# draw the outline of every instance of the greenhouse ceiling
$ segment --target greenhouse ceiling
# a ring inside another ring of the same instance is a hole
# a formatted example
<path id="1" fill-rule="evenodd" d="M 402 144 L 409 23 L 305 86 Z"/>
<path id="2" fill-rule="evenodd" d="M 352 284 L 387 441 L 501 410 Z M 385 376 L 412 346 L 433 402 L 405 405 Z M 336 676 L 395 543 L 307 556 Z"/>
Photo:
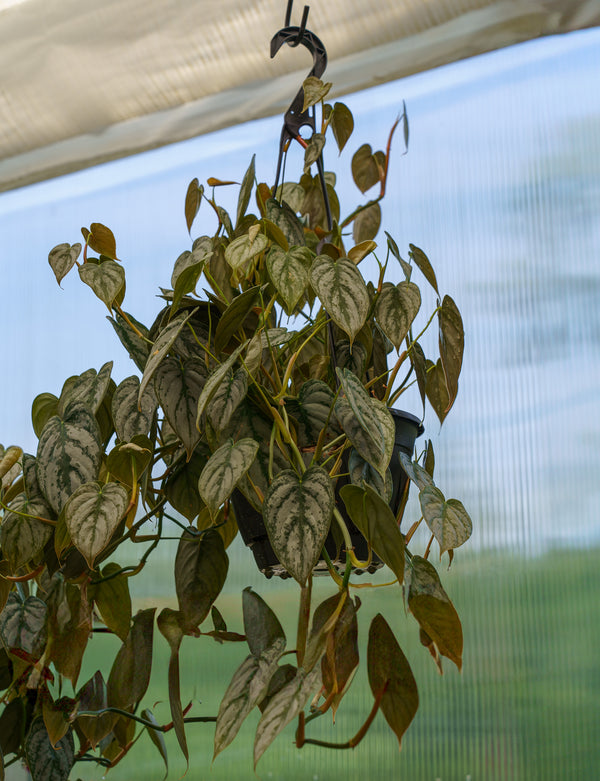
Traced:
<path id="1" fill-rule="evenodd" d="M 284 25 L 287 0 L 35 0 L 0 0 L 0 190 L 7 190 L 246 121 L 284 111 L 312 63 L 306 49 L 285 47 L 270 61 L 269 44 L 272 35 Z M 600 0 L 327 0 L 312 0 L 307 26 L 325 43 L 330 61 L 324 78 L 334 83 L 333 97 L 540 36 L 560 34 L 600 24 Z M 292 25 L 300 24 L 303 4 L 298 0 L 290 15 Z"/>

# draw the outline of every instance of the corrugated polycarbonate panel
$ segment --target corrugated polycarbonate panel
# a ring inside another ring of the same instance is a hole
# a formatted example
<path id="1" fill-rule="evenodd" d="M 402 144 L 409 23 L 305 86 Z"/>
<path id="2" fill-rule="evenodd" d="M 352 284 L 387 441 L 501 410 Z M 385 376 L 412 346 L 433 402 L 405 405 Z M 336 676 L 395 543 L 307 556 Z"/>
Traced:
<path id="1" fill-rule="evenodd" d="M 466 351 L 458 401 L 442 430 L 429 410 L 425 423 L 438 457 L 437 482 L 447 496 L 461 497 L 473 517 L 475 534 L 449 570 L 433 548 L 432 559 L 463 621 L 465 640 L 464 669 L 460 676 L 448 661 L 442 678 L 420 644 L 416 622 L 405 615 L 400 589 L 360 590 L 362 666 L 333 726 L 328 716 L 310 722 L 308 735 L 339 742 L 354 735 L 372 706 L 364 665 L 368 619 L 380 610 L 387 616 L 414 670 L 422 706 L 398 750 L 396 740 L 379 714 L 364 742 L 354 751 L 294 750 L 291 726 L 258 764 L 259 777 L 272 781 L 409 780 L 414 781 L 595 781 L 600 766 L 598 646 L 600 451 L 600 94 L 597 87 L 599 33 L 591 31 L 484 56 L 348 97 L 357 124 L 350 151 L 367 141 L 384 149 L 388 130 L 405 99 L 411 123 L 410 153 L 402 158 L 400 139 L 396 139 L 383 219 L 405 256 L 409 241 L 425 249 L 434 264 L 442 292 L 449 292 L 461 307 L 466 331 Z M 28 423 L 29 401 L 40 391 L 58 392 L 63 378 L 114 358 L 116 342 L 99 305 L 81 291 L 78 279 L 68 277 L 58 290 L 46 261 L 48 249 L 61 241 L 77 241 L 79 226 L 98 220 L 112 226 L 127 273 L 129 310 L 148 323 L 158 307 L 152 294 L 169 276 L 173 261 L 189 244 L 183 217 L 183 195 L 191 177 L 238 179 L 256 149 L 258 178 L 272 181 L 280 122 L 265 120 L 0 197 L 5 323 L 18 323 L 3 344 L 4 379 L 0 412 L 0 441 L 35 447 Z M 246 654 L 239 645 L 218 646 L 206 637 L 183 641 L 182 696 L 195 697 L 194 714 L 214 715 L 234 667 Z M 232 630 L 241 630 L 239 589 L 251 584 L 281 616 L 292 648 L 295 630 L 294 585 L 267 581 L 254 571 L 247 551 L 236 544 L 231 550 L 231 584 L 217 603 Z M 203 724 L 188 725 L 192 778 L 252 779 L 251 741 L 257 719 L 253 713 L 239 736 L 210 769 L 212 728 Z M 173 606 L 173 550 L 167 545 L 135 588 L 141 605 Z M 144 736 L 130 758 L 110 772 L 114 780 L 161 777 L 160 760 Z M 147 697 L 162 724 L 170 720 L 166 698 L 167 645 L 160 639 L 156 651 L 159 665 Z M 325 148 L 326 169 L 337 170 L 346 213 L 359 203 L 360 196 L 347 174 L 351 155 Z M 169 734 L 170 772 L 175 778 L 186 766 Z M 81 681 L 106 662 L 101 649 L 82 672 Z M 114 364 L 117 381 L 134 371 L 125 356 Z M 211 215 L 200 212 L 197 233 L 212 231 Z M 327 580 L 315 585 L 316 600 L 334 593 Z M 300 149 L 289 156 L 287 171 L 300 169 Z M 412 396 L 402 406 L 418 413 L 419 401 Z M 98 776 L 84 767 L 76 772 L 86 779 Z M 414 546 L 421 552 L 428 540 L 423 536 Z M 27 318 L 15 307 L 22 301 Z"/>

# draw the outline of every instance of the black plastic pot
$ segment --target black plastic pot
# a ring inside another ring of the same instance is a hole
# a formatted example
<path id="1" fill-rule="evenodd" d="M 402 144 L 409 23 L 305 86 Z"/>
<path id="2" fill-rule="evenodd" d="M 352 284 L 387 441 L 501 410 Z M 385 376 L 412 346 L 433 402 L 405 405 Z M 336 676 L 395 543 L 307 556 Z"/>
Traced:
<path id="1" fill-rule="evenodd" d="M 239 491 L 235 491 L 232 500 L 240 532 L 245 544 L 251 548 L 258 568 L 268 578 L 276 575 L 286 579 L 289 575 L 278 559 L 269 540 L 263 521 L 262 514 L 255 509 Z M 401 467 L 399 456 L 401 451 L 412 457 L 415 441 L 424 431 L 421 421 L 412 414 L 397 410 L 391 409 L 396 428 L 394 450 L 390 465 L 393 484 L 392 496 L 389 503 L 392 512 L 396 514 L 409 478 Z M 366 560 L 368 556 L 368 543 L 347 515 L 344 504 L 339 495 L 340 488 L 350 482 L 348 477 L 344 476 L 337 479 L 335 491 L 336 504 L 348 527 L 357 559 Z M 338 547 L 331 531 L 325 542 L 325 548 L 331 559 L 335 560 L 338 554 Z M 373 552 L 369 571 L 373 572 L 383 564 Z M 320 560 L 315 568 L 315 574 L 328 571 L 324 560 Z M 347 472 L 347 455 L 343 460 L 342 472 Z"/>

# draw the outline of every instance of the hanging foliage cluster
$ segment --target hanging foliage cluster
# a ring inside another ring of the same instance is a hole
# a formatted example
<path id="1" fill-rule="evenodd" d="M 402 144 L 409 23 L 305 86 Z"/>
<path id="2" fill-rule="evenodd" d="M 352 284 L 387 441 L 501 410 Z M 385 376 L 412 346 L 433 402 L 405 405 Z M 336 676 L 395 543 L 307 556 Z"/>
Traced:
<path id="1" fill-rule="evenodd" d="M 471 536 L 471 520 L 460 501 L 446 497 L 434 482 L 434 456 L 431 441 L 413 461 L 413 444 L 421 429 L 421 419 L 394 410 L 394 405 L 412 381 L 442 423 L 456 399 L 464 339 L 461 315 L 452 298 L 442 295 L 426 253 L 411 245 L 405 261 L 391 235 L 377 245 L 394 125 L 384 153 L 363 144 L 351 158 L 352 177 L 362 194 L 378 187 L 378 193 L 342 220 L 332 172 L 324 176 L 334 224 L 328 228 L 322 186 L 310 170 L 330 134 L 341 152 L 351 136 L 354 121 L 346 105 L 324 103 L 328 86 L 314 78 L 304 85 L 307 100 L 322 106 L 322 128 L 306 146 L 305 170 L 298 182 L 284 182 L 275 192 L 256 179 L 254 158 L 242 179 L 235 214 L 228 214 L 215 200 L 219 188 L 233 184 L 212 178 L 203 186 L 194 178 L 186 193 L 184 215 L 190 235 L 200 209 L 217 224 L 211 235 L 200 235 L 175 261 L 169 287 L 160 291 L 165 304 L 152 325 L 144 325 L 125 309 L 125 268 L 110 228 L 94 222 L 83 232 L 83 243 L 61 244 L 50 251 L 49 261 L 58 283 L 73 269 L 108 309 L 110 323 L 137 370 L 117 383 L 111 376 L 112 363 L 67 379 L 58 394 L 43 392 L 32 403 L 32 421 L 39 442 L 35 455 L 13 446 L 0 450 L 1 506 L 0 543 L 0 767 L 23 759 L 35 781 L 68 779 L 74 764 L 85 759 L 112 768 L 146 730 L 166 762 L 163 733 L 172 728 L 187 759 L 189 730 L 213 728 L 215 757 L 233 741 L 243 721 L 256 710 L 254 765 L 285 726 L 297 718 L 296 746 L 321 743 L 310 735 L 315 718 L 340 710 L 360 662 L 356 577 L 386 564 L 419 628 L 421 641 L 441 670 L 441 656 L 462 667 L 461 622 L 429 558 L 431 542 L 421 556 L 410 547 L 418 525 L 427 524 L 440 551 L 450 555 Z M 257 592 L 243 590 L 241 625 L 229 628 L 215 605 L 228 576 L 228 547 L 250 520 L 261 525 L 263 552 L 253 548 L 262 571 L 292 577 L 299 586 L 298 634 L 291 648 L 275 613 Z M 418 709 L 418 688 L 407 660 L 385 618 L 378 614 L 369 627 L 366 665 L 374 704 L 360 731 L 340 747 L 355 747 L 380 709 L 399 743 Z M 221 643 L 244 642 L 249 652 L 224 692 L 218 713 L 191 712 L 178 674 L 181 641 L 208 635 Z M 176 522 L 181 528 L 174 569 L 176 608 L 132 610 L 129 581 L 152 564 L 152 554 Z M 172 719 L 168 725 L 158 724 L 146 700 L 155 626 L 169 646 L 168 691 Z M 82 683 L 79 678 L 82 661 L 98 630 L 112 632 L 123 642 L 112 664 Z M 314 607 L 310 588 L 315 568 L 330 575 L 331 596 Z M 417 328 L 423 299 L 414 270 L 435 293 L 436 303 Z M 418 491 L 421 515 L 408 522 L 403 518 L 410 484 Z M 421 334 L 438 325 L 438 355 L 426 358 Z M 365 280 L 360 267 L 366 257 L 377 260 L 378 279 Z M 400 118 L 408 144 L 407 114 Z"/>

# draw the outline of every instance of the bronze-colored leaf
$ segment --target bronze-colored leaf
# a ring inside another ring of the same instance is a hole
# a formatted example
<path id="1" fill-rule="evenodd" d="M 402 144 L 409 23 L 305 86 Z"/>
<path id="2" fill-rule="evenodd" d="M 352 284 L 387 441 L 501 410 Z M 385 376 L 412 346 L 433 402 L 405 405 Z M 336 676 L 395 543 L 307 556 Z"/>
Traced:
<path id="1" fill-rule="evenodd" d="M 58 672 L 76 685 L 85 649 L 89 639 L 91 628 L 91 617 L 89 603 L 83 600 L 79 586 L 65 582 L 58 574 L 53 580 L 47 599 L 49 614 L 48 626 L 49 630 L 49 638 L 48 661 L 53 662 Z"/>
<path id="2" fill-rule="evenodd" d="M 175 561 L 175 579 L 177 596 L 182 619 L 182 627 L 187 632 L 193 632 L 202 623 L 209 613 L 212 605 L 224 585 L 229 565 L 229 560 L 224 548 L 223 539 L 215 529 L 209 529 L 200 535 L 191 528 L 181 535 Z"/>
<path id="3" fill-rule="evenodd" d="M 379 203 L 373 202 L 358 214 L 353 223 L 353 239 L 356 244 L 374 239 L 378 232 L 381 224 L 381 209 Z"/>
<path id="4" fill-rule="evenodd" d="M 115 659 L 110 673 L 107 685 L 107 696 L 109 705 L 124 709 L 128 709 L 138 704 L 146 692 L 150 677 L 152 662 L 152 649 L 154 618 L 156 608 L 149 608 L 138 612 L 134 619 L 128 636 Z"/>
<path id="5" fill-rule="evenodd" d="M 103 621 L 124 643 L 129 633 L 132 614 L 132 605 L 129 590 L 129 579 L 123 575 L 114 575 L 122 568 L 115 562 L 110 562 L 102 570 L 101 575 L 103 579 L 113 575 L 109 580 L 104 580 L 94 588 L 93 596 Z"/>
<path id="6" fill-rule="evenodd" d="M 362 193 L 364 193 L 380 181 L 380 170 L 377 158 L 373 153 L 372 148 L 370 144 L 364 144 L 354 154 L 351 165 L 352 175 L 355 183 Z"/>
<path id="7" fill-rule="evenodd" d="M 157 623 L 159 630 L 167 640 L 171 649 L 171 653 L 168 670 L 168 684 L 170 708 L 173 726 L 178 742 L 187 762 L 189 762 L 189 754 L 185 732 L 180 690 L 179 650 L 184 634 L 182 626 L 183 617 L 181 613 L 165 607 L 158 616 Z"/>
<path id="8" fill-rule="evenodd" d="M 414 263 L 421 271 L 429 283 L 439 296 L 439 292 L 435 273 L 427 256 L 421 249 L 410 243 L 409 248 L 409 254 Z"/>
<path id="9" fill-rule="evenodd" d="M 43 700 L 42 709 L 42 714 L 45 726 L 51 743 L 53 747 L 63 738 L 68 731 L 74 718 L 76 711 L 76 700 L 68 697 L 62 697 L 54 702 L 49 698 Z"/>
<path id="10" fill-rule="evenodd" d="M 89 247 L 97 253 L 113 260 L 118 260 L 116 253 L 116 244 L 114 235 L 109 228 L 100 223 L 92 223 L 89 232 L 82 228 L 82 232 Z"/>
<path id="11" fill-rule="evenodd" d="M 79 711 L 101 711 L 107 707 L 107 699 L 106 684 L 99 669 L 81 688 L 77 694 L 77 699 L 79 703 Z M 115 715 L 111 713 L 105 713 L 98 716 L 77 715 L 77 726 L 90 743 L 94 750 L 99 742 L 109 734 L 116 719 Z"/>
<path id="12" fill-rule="evenodd" d="M 458 392 L 458 381 L 462 365 L 464 349 L 464 332 L 462 320 L 459 310 L 451 297 L 446 295 L 438 312 L 439 330 L 439 344 L 440 356 L 449 395 L 448 412 L 453 404 Z"/>
<path id="13" fill-rule="evenodd" d="M 426 363 L 427 378 L 426 381 L 426 395 L 431 405 L 442 424 L 448 413 L 450 406 L 450 399 L 440 358 L 435 365 L 427 358 Z"/>
<path id="14" fill-rule="evenodd" d="M 204 189 L 203 187 L 199 185 L 199 180 L 195 177 L 189 184 L 186 194 L 184 211 L 186 223 L 188 229 L 188 233 L 191 233 L 191 227 L 200 207 Z"/>
<path id="15" fill-rule="evenodd" d="M 408 593 L 408 607 L 430 639 L 437 646 L 439 653 L 453 661 L 460 671 L 462 667 L 463 636 L 461 622 L 453 605 L 442 586 L 438 575 L 432 564 L 420 556 L 414 556 L 407 565 L 405 580 Z"/>
<path id="16" fill-rule="evenodd" d="M 349 108 L 344 104 L 340 102 L 335 102 L 329 122 L 330 123 L 334 137 L 340 153 L 341 153 L 352 133 L 354 128 L 354 123 L 353 116 Z"/>
<path id="17" fill-rule="evenodd" d="M 419 703 L 417 685 L 408 662 L 383 616 L 379 613 L 373 620 L 370 626 L 367 656 L 369 683 L 375 699 L 380 698 L 380 708 L 387 722 L 396 735 L 400 748 L 402 737 L 415 716 Z"/>

